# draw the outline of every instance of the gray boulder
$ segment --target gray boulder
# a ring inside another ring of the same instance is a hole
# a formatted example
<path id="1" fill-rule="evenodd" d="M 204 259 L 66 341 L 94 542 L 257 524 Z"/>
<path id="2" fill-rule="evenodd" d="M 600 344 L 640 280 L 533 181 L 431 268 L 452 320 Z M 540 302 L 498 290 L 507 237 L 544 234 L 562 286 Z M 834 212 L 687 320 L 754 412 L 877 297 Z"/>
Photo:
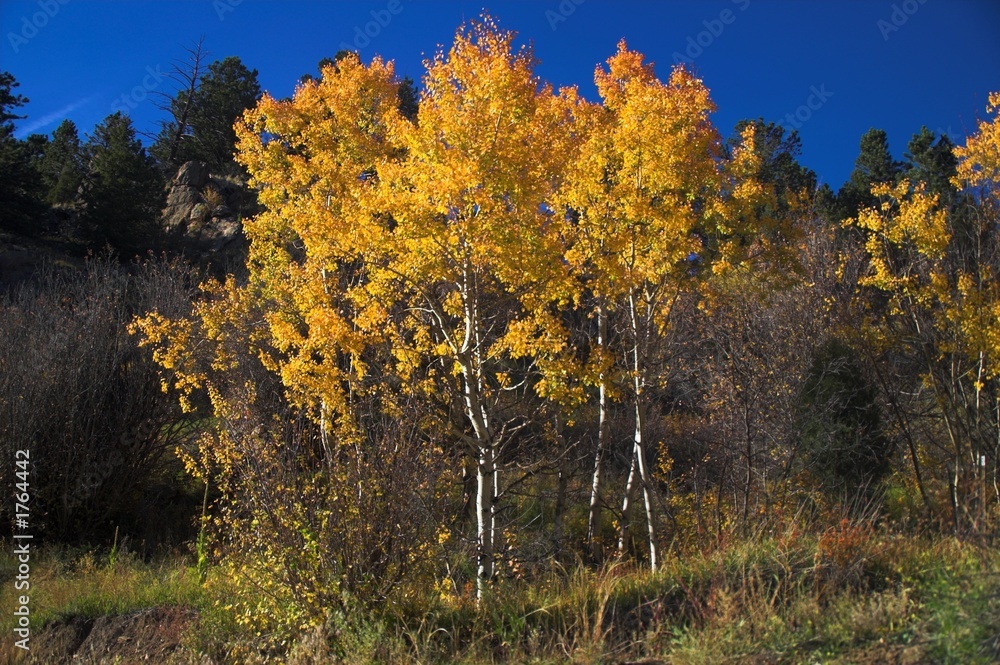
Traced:
<path id="1" fill-rule="evenodd" d="M 174 179 L 174 185 L 186 186 L 200 189 L 208 182 L 210 175 L 206 164 L 199 161 L 191 161 L 182 165 Z"/>

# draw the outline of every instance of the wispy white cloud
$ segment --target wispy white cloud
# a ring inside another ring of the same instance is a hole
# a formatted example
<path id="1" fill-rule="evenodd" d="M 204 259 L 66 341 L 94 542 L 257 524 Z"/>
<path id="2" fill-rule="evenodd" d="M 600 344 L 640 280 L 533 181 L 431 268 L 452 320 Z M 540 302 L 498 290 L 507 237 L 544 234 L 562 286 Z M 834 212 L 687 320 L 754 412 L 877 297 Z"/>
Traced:
<path id="1" fill-rule="evenodd" d="M 43 128 L 63 119 L 70 113 L 96 100 L 100 96 L 95 94 L 75 101 L 63 108 L 43 116 L 27 123 L 16 130 L 15 135 L 18 138 L 24 138 L 30 134 L 34 133 Z"/>

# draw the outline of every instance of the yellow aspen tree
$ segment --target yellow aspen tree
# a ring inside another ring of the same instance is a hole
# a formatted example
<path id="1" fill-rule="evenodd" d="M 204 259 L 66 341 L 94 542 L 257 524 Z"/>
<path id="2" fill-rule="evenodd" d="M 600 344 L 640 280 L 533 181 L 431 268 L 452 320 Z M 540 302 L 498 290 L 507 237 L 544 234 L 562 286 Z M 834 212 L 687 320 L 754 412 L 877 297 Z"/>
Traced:
<path id="1" fill-rule="evenodd" d="M 608 395 L 617 388 L 625 388 L 632 399 L 634 423 L 632 464 L 623 500 L 618 550 L 624 550 L 629 533 L 628 515 L 635 487 L 641 487 L 646 516 L 650 565 L 655 569 L 658 563 L 655 500 L 648 464 L 650 447 L 646 421 L 654 362 L 678 298 L 695 273 L 711 265 L 719 272 L 739 263 L 761 246 L 758 220 L 753 212 L 767 199 L 767 193 L 753 178 L 757 165 L 751 127 L 730 160 L 725 160 L 718 133 L 708 118 L 714 107 L 705 85 L 684 68 L 676 68 L 665 83 L 657 79 L 652 66 L 622 41 L 616 54 L 595 71 L 595 81 L 603 102 L 599 110 L 581 112 L 578 130 L 585 138 L 579 156 L 571 165 L 556 199 L 557 205 L 572 212 L 565 227 L 568 263 L 582 276 L 593 299 L 598 324 L 597 353 L 598 357 L 599 427 L 591 492 L 588 538 L 593 538 L 600 500 L 601 465 L 606 443 L 605 423 Z M 626 349 L 606 349 L 608 315 L 616 311 L 625 322 Z M 607 360 L 617 352 L 624 355 L 629 385 L 611 386 Z"/>
<path id="2" fill-rule="evenodd" d="M 968 346 L 978 354 L 980 367 L 977 371 L 977 382 L 1000 376 L 1000 257 L 1000 235 L 997 231 L 997 224 L 1000 219 L 1000 92 L 990 94 L 987 110 L 993 115 L 992 120 L 979 122 L 977 132 L 968 138 L 966 144 L 955 149 L 955 154 L 959 160 L 954 185 L 971 194 L 976 202 L 974 232 L 981 240 L 976 247 L 975 274 L 963 275 L 957 283 L 960 296 L 967 304 L 965 308 L 956 309 L 950 314 L 968 339 Z M 997 416 L 1000 421 L 1000 401 Z"/>
<path id="3" fill-rule="evenodd" d="M 572 399 L 573 387 L 567 378 L 570 352 L 557 313 L 574 295 L 560 239 L 547 206 L 575 140 L 569 125 L 577 98 L 574 89 L 558 95 L 535 76 L 532 50 L 514 47 L 514 37 L 487 17 L 458 29 L 452 46 L 428 61 L 416 121 L 403 117 L 397 109 L 397 82 L 392 65 L 377 58 L 366 66 L 351 54 L 324 68 L 322 79 L 304 82 L 287 101 L 265 96 L 237 127 L 239 161 L 247 167 L 265 210 L 244 225 L 250 241 L 248 284 L 243 288 L 229 286 L 234 302 L 251 298 L 262 317 L 250 326 L 274 351 L 266 354 L 266 366 L 280 376 L 291 400 L 341 441 L 359 438 L 351 407 L 357 395 L 380 388 L 367 373 L 371 348 L 389 349 L 396 378 L 407 379 L 419 370 L 438 381 L 423 390 L 458 384 L 466 422 L 460 436 L 469 445 L 477 464 L 478 597 L 482 598 L 495 574 L 497 504 L 502 494 L 497 457 L 523 424 L 497 407 L 506 392 L 525 382 L 509 375 L 514 360 L 536 355 L 545 376 L 530 388 L 559 400 Z M 177 367 L 187 356 L 166 340 L 168 322 L 149 320 L 146 333 L 164 345 L 163 358 Z M 192 371 L 178 379 L 200 385 L 204 379 Z M 191 337 L 191 323 L 175 328 Z"/>
<path id="4" fill-rule="evenodd" d="M 292 100 L 276 100 L 267 94 L 238 127 L 238 158 L 247 168 L 265 211 L 244 224 L 250 242 L 248 287 L 258 293 L 273 343 L 282 355 L 277 371 L 298 405 L 313 410 L 328 433 L 333 419 L 346 426 L 351 416 L 347 402 L 351 391 L 360 389 L 365 370 L 363 354 L 373 331 L 364 329 L 363 303 L 357 303 L 356 290 L 366 279 L 361 253 L 369 242 L 365 235 L 372 222 L 361 201 L 374 165 L 396 149 L 389 139 L 390 123 L 398 119 L 397 82 L 392 65 L 377 58 L 366 67 L 352 54 L 324 68 L 322 79 L 307 81 L 298 87 Z"/>
<path id="5" fill-rule="evenodd" d="M 557 202 L 572 210 L 576 217 L 570 232 L 574 242 L 568 256 L 571 264 L 590 272 L 599 328 L 598 351 L 603 353 L 609 309 L 623 308 L 630 337 L 628 363 L 635 418 L 633 466 L 623 504 L 620 547 L 624 546 L 628 531 L 627 516 L 636 470 L 642 486 L 649 536 L 650 564 L 657 567 L 655 520 L 644 423 L 647 362 L 654 328 L 666 324 L 676 281 L 685 275 L 687 258 L 701 249 L 694 232 L 700 221 L 687 196 L 703 189 L 715 175 L 713 156 L 718 140 L 707 119 L 712 108 L 705 87 L 680 69 L 667 85 L 657 80 L 651 66 L 622 42 L 606 68 L 598 67 L 594 77 L 604 105 L 578 159 L 573 163 Z M 600 465 L 606 437 L 599 432 L 588 530 L 594 529 L 600 481 Z M 606 409 L 608 385 L 602 373 L 599 398 Z M 599 417 L 603 431 L 606 412 Z"/>
<path id="6" fill-rule="evenodd" d="M 996 116 L 1000 94 L 990 95 L 991 121 L 980 122 L 977 133 L 954 151 L 960 162 L 952 184 L 961 189 L 964 205 L 950 212 L 920 183 L 904 182 L 873 187 L 872 193 L 880 199 L 879 207 L 861 210 L 856 219 L 846 221 L 865 230 L 869 272 L 861 283 L 889 294 L 889 314 L 905 322 L 926 369 L 923 380 L 932 388 L 951 449 L 948 484 L 956 530 L 969 507 L 967 501 L 986 495 L 987 485 L 1000 501 L 995 475 L 996 459 L 992 459 L 994 481 L 988 481 L 988 467 L 1000 437 L 1000 385 L 1000 286 L 997 279 L 1000 266 L 1000 235 L 996 232 L 997 212 L 996 186 L 1000 172 L 1000 125 Z"/>
<path id="7" fill-rule="evenodd" d="M 860 210 L 856 218 L 844 221 L 866 231 L 865 249 L 868 261 L 868 272 L 858 283 L 884 292 L 890 297 L 885 321 L 880 322 L 882 330 L 890 334 L 893 319 L 901 323 L 907 334 L 902 338 L 894 338 L 894 345 L 902 347 L 911 339 L 914 353 L 924 367 L 923 381 L 933 390 L 935 406 L 939 410 L 952 452 L 948 467 L 949 496 L 956 530 L 960 521 L 959 485 L 967 463 L 963 458 L 964 441 L 958 430 L 957 414 L 950 406 L 954 386 L 942 378 L 942 367 L 962 361 L 963 354 L 949 343 L 956 341 L 954 328 L 948 323 L 946 314 L 955 304 L 955 280 L 961 270 L 954 272 L 949 249 L 952 239 L 952 230 L 947 211 L 938 206 L 938 196 L 927 193 L 923 183 L 914 184 L 904 180 L 897 184 L 882 184 L 872 187 L 872 194 L 880 200 L 878 207 Z"/>
<path id="8" fill-rule="evenodd" d="M 968 204 L 963 211 L 966 218 L 960 228 L 963 248 L 959 262 L 963 267 L 954 278 L 954 291 L 945 310 L 945 318 L 957 329 L 962 348 L 970 365 L 971 389 L 961 395 L 971 394 L 967 408 L 974 416 L 970 429 L 980 435 L 972 446 L 973 466 L 979 470 L 982 494 L 992 490 L 994 500 L 1000 504 L 1000 408 L 1000 195 L 1000 91 L 989 95 L 987 111 L 992 117 L 978 123 L 977 132 L 967 138 L 966 144 L 955 149 L 958 165 L 953 184 L 960 189 Z"/>
<path id="9" fill-rule="evenodd" d="M 465 415 L 471 427 L 470 441 L 477 459 L 476 505 L 478 552 L 477 596 L 481 598 L 495 573 L 496 505 L 502 492 L 497 459 L 511 428 L 494 409 L 501 391 L 508 387 L 503 358 L 528 348 L 549 302 L 570 296 L 559 237 L 550 231 L 545 207 L 564 163 L 569 105 L 536 79 L 531 49 L 514 50 L 512 33 L 500 30 L 488 16 L 479 21 L 458 30 L 452 47 L 428 63 L 416 124 L 396 119 L 392 136 L 401 148 L 402 157 L 385 159 L 377 165 L 378 183 L 369 202 L 375 220 L 387 219 L 365 250 L 372 302 L 399 303 L 406 308 L 401 325 L 428 342 L 420 354 L 440 359 L 460 379 Z"/>
<path id="10" fill-rule="evenodd" d="M 246 278 L 202 286 L 204 295 L 189 319 L 173 321 L 154 314 L 136 323 L 165 371 L 184 393 L 207 392 L 218 425 L 214 434 L 202 437 L 199 458 L 187 459 L 189 468 L 220 488 L 222 519 L 232 530 L 233 564 L 239 566 L 273 598 L 293 597 L 295 608 L 315 618 L 355 591 L 360 602 L 371 601 L 372 586 L 364 578 L 366 567 L 381 560 L 380 582 L 392 587 L 396 575 L 413 561 L 412 543 L 399 548 L 416 522 L 362 524 L 359 507 L 381 505 L 379 478 L 373 469 L 373 483 L 345 461 L 363 462 L 367 440 L 357 420 L 364 405 L 384 397 L 380 408 L 392 413 L 392 389 L 369 377 L 368 362 L 385 354 L 386 332 L 366 324 L 372 319 L 370 298 L 365 298 L 366 267 L 360 255 L 373 220 L 360 201 L 371 185 L 374 164 L 399 150 L 388 140 L 389 124 L 398 117 L 398 86 L 392 64 L 376 59 L 366 66 L 350 55 L 323 69 L 322 79 L 300 84 L 291 100 L 266 96 L 237 123 L 238 158 L 247 168 L 265 210 L 243 224 L 250 243 Z M 288 419 L 311 418 L 319 428 L 318 467 L 286 448 L 292 428 Z M 400 556 L 351 561 L 355 545 L 377 542 L 387 535 Z M 247 622 L 268 621 L 273 612 L 241 614 Z M 356 497 L 336 487 L 356 477 Z M 337 520 L 348 516 L 353 524 Z"/>
<path id="11" fill-rule="evenodd" d="M 538 328 L 537 319 L 566 280 L 558 237 L 547 232 L 548 218 L 543 209 L 564 160 L 566 103 L 535 78 L 531 50 L 515 50 L 513 33 L 503 32 L 487 17 L 458 30 L 452 47 L 429 61 L 416 123 L 397 113 L 392 66 L 376 60 L 366 69 L 352 56 L 344 59 L 318 83 L 306 83 L 290 103 L 265 99 L 249 117 L 241 138 L 241 157 L 260 186 L 267 211 L 250 225 L 252 278 L 263 280 L 262 290 L 283 304 L 269 314 L 269 324 L 288 359 L 280 369 L 286 385 L 330 419 L 347 418 L 345 382 L 364 376 L 364 348 L 376 340 L 391 341 L 400 371 L 429 360 L 459 379 L 477 465 L 478 596 L 482 597 L 495 572 L 496 504 L 501 494 L 497 456 L 510 430 L 493 412 L 498 391 L 505 389 L 502 358 L 506 349 L 524 347 L 523 335 Z"/>

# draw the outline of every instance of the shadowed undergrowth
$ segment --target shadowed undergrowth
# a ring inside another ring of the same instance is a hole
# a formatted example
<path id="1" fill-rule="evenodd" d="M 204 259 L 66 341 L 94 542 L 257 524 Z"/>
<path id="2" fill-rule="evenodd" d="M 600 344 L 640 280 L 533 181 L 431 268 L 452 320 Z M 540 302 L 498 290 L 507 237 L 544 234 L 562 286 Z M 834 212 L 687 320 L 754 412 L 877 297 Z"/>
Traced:
<path id="1" fill-rule="evenodd" d="M 332 610 L 322 625 L 299 625 L 289 633 L 254 628 L 232 616 L 236 596 L 256 593 L 217 568 L 210 569 L 204 585 L 188 556 L 178 554 L 147 563 L 126 553 L 100 556 L 88 551 L 54 550 L 37 554 L 32 567 L 32 625 L 35 636 L 49 621 L 126 614 L 147 608 L 181 606 L 199 613 L 173 657 L 176 662 L 221 662 L 468 663 L 527 662 L 619 663 L 643 658 L 672 663 L 752 662 L 783 663 L 816 662 L 993 662 L 1000 654 L 1000 566 L 995 553 L 956 540 L 886 533 L 845 521 L 816 534 L 778 536 L 740 542 L 721 549 L 674 553 L 655 574 L 620 562 L 593 569 L 581 565 L 568 570 L 555 565 L 521 579 L 502 581 L 478 608 L 472 596 L 457 594 L 427 580 L 404 589 L 382 607 L 370 611 Z M 4 607 L 13 606 L 15 561 L 7 554 L 2 562 Z M 1 628 L 8 633 L 14 626 L 8 613 Z"/>

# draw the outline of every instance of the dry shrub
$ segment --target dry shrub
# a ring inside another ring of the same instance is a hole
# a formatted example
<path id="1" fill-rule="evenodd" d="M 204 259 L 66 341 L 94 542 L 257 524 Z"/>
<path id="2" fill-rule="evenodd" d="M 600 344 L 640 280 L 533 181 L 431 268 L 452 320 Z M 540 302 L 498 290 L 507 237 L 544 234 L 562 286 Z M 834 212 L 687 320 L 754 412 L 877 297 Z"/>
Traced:
<path id="1" fill-rule="evenodd" d="M 154 303 L 162 310 L 182 311 L 188 306 L 187 275 L 177 266 L 158 261 L 126 268 L 108 259 L 91 261 L 83 274 L 60 273 L 49 268 L 36 283 L 23 285 L 3 297 L 0 312 L 0 449 L 5 460 L 14 460 L 15 450 L 30 450 L 31 530 L 40 537 L 62 541 L 109 540 L 117 524 L 134 522 L 139 493 L 156 472 L 165 452 L 172 449 L 187 432 L 174 397 L 164 394 L 150 353 L 128 334 L 126 326 L 135 315 L 149 310 Z M 4 463 L 0 475 L 0 486 L 12 487 L 12 464 Z M 10 524 L 12 505 L 5 501 L 3 521 Z"/>

